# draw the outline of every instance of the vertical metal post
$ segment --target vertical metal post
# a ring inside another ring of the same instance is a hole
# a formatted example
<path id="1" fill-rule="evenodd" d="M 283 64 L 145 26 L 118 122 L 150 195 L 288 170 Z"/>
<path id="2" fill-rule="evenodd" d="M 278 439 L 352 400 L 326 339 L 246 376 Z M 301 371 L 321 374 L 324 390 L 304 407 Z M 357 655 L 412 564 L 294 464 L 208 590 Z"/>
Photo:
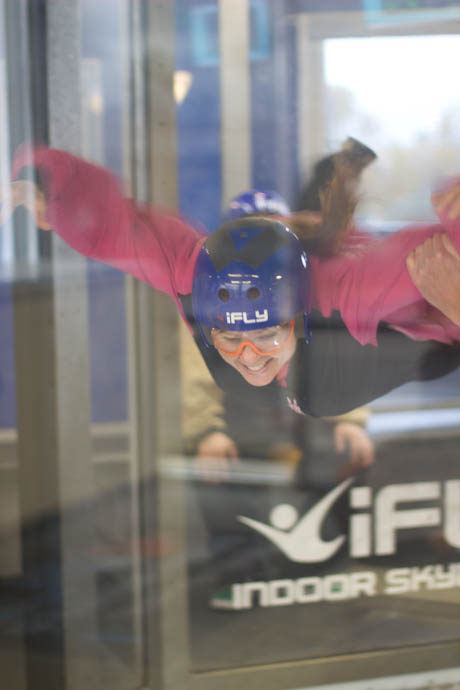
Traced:
<path id="1" fill-rule="evenodd" d="M 161 555 L 158 560 L 146 559 L 144 565 L 147 641 L 146 668 L 150 690 L 185 690 L 188 686 L 188 642 L 185 537 L 185 489 L 179 480 L 172 482 L 160 473 L 162 464 L 181 451 L 180 412 L 181 408 L 177 313 L 170 299 L 155 292 L 147 285 L 134 283 L 134 337 L 136 356 L 138 446 L 140 458 L 144 533 L 150 536 L 154 531 L 160 539 L 174 544 L 174 553 Z M 175 105 L 173 96 L 175 7 L 171 0 L 151 0 L 132 4 L 133 27 L 138 30 L 133 35 L 133 104 L 132 121 L 135 125 L 133 178 L 136 195 L 175 209 L 177 176 Z M 145 54 L 138 49 L 142 44 Z"/>
<path id="2" fill-rule="evenodd" d="M 92 530 L 90 516 L 92 476 L 89 436 L 89 393 L 86 277 L 85 262 L 56 236 L 47 236 L 47 248 L 40 261 L 39 280 L 17 280 L 15 285 L 14 308 L 19 470 L 23 532 L 24 576 L 41 584 L 38 593 L 43 614 L 28 613 L 25 620 L 28 690 L 75 690 L 98 685 L 100 657 L 95 653 L 97 640 L 95 574 L 91 559 Z M 80 43 L 79 9 L 77 0 L 53 0 L 29 3 L 20 1 L 22 15 L 16 15 L 15 40 L 30 57 L 28 67 L 22 62 L 23 79 L 11 85 L 26 97 L 31 92 L 27 121 L 16 132 L 15 139 L 26 137 L 28 125 L 43 142 L 47 137 L 52 146 L 78 152 L 80 143 L 79 47 Z M 11 67 L 9 78 L 13 80 L 18 58 L 10 49 L 8 57 Z M 17 116 L 18 103 L 11 102 L 11 121 Z M 48 92 L 48 109 L 43 97 Z M 48 261 L 48 250 L 53 257 Z"/>
<path id="3" fill-rule="evenodd" d="M 312 40 L 310 34 L 311 18 L 307 15 L 302 15 L 297 18 L 297 66 L 298 124 L 299 168 L 301 179 L 305 178 L 313 162 L 324 154 L 325 147 L 324 134 L 324 80 L 323 47 L 321 42 Z"/>
<path id="4" fill-rule="evenodd" d="M 94 504 L 90 434 L 87 286 L 85 258 L 80 257 L 57 236 L 53 236 L 53 307 L 55 350 L 54 366 L 56 378 L 55 400 L 58 483 L 58 503 L 61 516 L 61 547 L 65 644 L 65 673 L 68 690 L 78 690 L 101 681 L 104 656 L 99 648 L 96 616 L 97 606 L 94 565 L 92 561 L 93 529 L 88 505 Z M 78 0 L 48 0 L 47 30 L 49 109 L 49 140 L 51 146 L 79 153 L 81 141 L 80 47 L 81 43 L 79 5 Z M 84 553 L 86 568 L 75 568 L 77 553 Z M 79 597 L 84 597 L 85 612 L 82 617 L 75 605 Z"/>
<path id="5" fill-rule="evenodd" d="M 248 0 L 219 0 L 220 87 L 221 119 L 222 192 L 222 204 L 224 208 L 231 198 L 240 192 L 251 187 L 252 174 L 251 151 L 250 73 L 249 51 L 250 47 L 249 6 Z"/>

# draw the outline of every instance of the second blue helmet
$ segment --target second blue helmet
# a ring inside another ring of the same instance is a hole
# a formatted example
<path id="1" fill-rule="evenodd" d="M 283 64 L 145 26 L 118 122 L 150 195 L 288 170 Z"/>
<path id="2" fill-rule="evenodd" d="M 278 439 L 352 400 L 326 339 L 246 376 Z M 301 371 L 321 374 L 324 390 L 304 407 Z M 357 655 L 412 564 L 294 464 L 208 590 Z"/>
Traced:
<path id="1" fill-rule="evenodd" d="M 263 215 L 277 215 L 284 216 L 289 215 L 290 210 L 288 205 L 281 195 L 274 191 L 258 189 L 250 189 L 236 196 L 231 200 L 223 217 L 223 221 L 226 222 L 240 217 L 258 214 Z"/>

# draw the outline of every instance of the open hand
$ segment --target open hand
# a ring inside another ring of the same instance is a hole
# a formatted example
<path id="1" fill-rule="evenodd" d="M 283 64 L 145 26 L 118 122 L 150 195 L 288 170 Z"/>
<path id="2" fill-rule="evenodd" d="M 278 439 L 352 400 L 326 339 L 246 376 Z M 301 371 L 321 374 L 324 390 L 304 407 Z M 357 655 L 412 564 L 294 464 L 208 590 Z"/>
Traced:
<path id="1" fill-rule="evenodd" d="M 432 194 L 431 198 L 433 206 L 439 216 L 442 212 L 446 212 L 448 220 L 455 220 L 460 217 L 460 182 L 444 191 Z"/>
<path id="2" fill-rule="evenodd" d="M 460 327 L 460 255 L 449 236 L 444 233 L 438 233 L 429 238 L 411 252 L 406 260 L 407 269 L 413 282 L 425 300 L 438 309 L 454 323 Z M 460 195 L 451 202 L 456 206 L 458 202 L 460 213 Z"/>
<path id="3" fill-rule="evenodd" d="M 199 472 L 202 479 L 207 482 L 216 483 L 228 478 L 229 468 L 229 463 L 236 463 L 239 461 L 237 448 L 233 440 L 223 432 L 213 432 L 201 440 L 197 447 L 197 454 L 195 460 L 195 466 Z"/>
<path id="4" fill-rule="evenodd" d="M 372 465 L 375 459 L 375 452 L 374 443 L 365 431 L 357 424 L 345 422 L 341 422 L 335 425 L 334 434 L 335 447 L 337 452 L 349 451 L 349 458 L 346 464 L 341 467 L 339 474 L 341 480 L 356 473 L 359 471 Z"/>
<path id="5" fill-rule="evenodd" d="M 46 219 L 46 201 L 44 195 L 38 188 L 34 182 L 27 180 L 19 180 L 11 183 L 8 187 L 4 187 L 0 189 L 0 226 L 4 225 L 11 217 L 15 210 L 20 206 L 27 208 L 32 215 L 37 226 L 43 230 L 51 230 L 51 226 Z"/>

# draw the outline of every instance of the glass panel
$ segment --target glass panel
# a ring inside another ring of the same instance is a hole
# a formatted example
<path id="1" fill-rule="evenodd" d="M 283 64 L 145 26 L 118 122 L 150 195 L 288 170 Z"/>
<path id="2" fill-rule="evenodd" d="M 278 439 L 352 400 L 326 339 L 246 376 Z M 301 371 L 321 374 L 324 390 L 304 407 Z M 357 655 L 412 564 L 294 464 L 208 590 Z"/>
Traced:
<path id="1" fill-rule="evenodd" d="M 69 60 L 82 81 L 77 107 L 67 108 L 60 82 L 39 74 L 50 95 L 50 138 L 64 140 L 97 167 L 45 150 L 41 161 L 19 173 L 35 181 L 48 214 L 43 218 L 65 241 L 36 229 L 29 208 L 20 241 L 7 223 L 0 236 L 0 658 L 22 655 L 12 690 L 102 690 L 329 687 L 327 683 L 455 665 L 460 643 L 460 479 L 458 469 L 460 354 L 457 344 L 432 340 L 460 331 L 420 299 L 406 275 L 404 249 L 386 252 L 397 224 L 436 221 L 428 200 L 431 184 L 456 172 L 460 136 L 458 99 L 451 71 L 458 62 L 458 35 L 423 35 L 433 29 L 426 13 L 420 25 L 408 24 L 410 7 L 395 36 L 370 36 L 367 11 L 390 11 L 381 4 L 274 0 L 178 0 L 174 3 L 114 0 L 30 4 L 6 4 L 21 9 L 21 46 L 34 71 L 41 36 L 35 34 L 32 9 L 47 10 L 48 67 Z M 0 183 L 10 180 L 8 102 L 8 53 L 0 23 Z M 376 151 L 378 160 L 365 159 L 356 221 L 370 236 L 349 233 L 348 186 L 336 175 L 335 162 L 346 160 L 346 174 L 360 179 L 363 149 L 350 136 Z M 225 323 L 244 335 L 241 353 L 221 352 L 210 332 Z M 288 338 L 271 350 L 253 336 L 267 319 L 272 329 L 293 322 Z M 256 217 L 225 227 L 195 265 L 200 237 L 218 228 L 235 211 Z M 23 98 L 38 129 L 42 80 L 35 75 Z M 324 179 L 313 166 L 313 152 L 335 156 Z M 171 301 L 154 296 L 153 286 L 171 296 L 187 322 L 179 327 Z M 19 268 L 33 287 L 15 300 Z M 78 35 L 81 57 L 73 65 L 71 37 Z M 344 233 L 340 242 L 325 244 L 332 230 Z M 152 203 L 136 205 L 133 188 Z M 64 6 L 58 38 L 53 19 Z M 287 207 L 321 215 L 292 216 Z M 181 339 L 181 367 L 177 364 L 177 339 Z M 303 153 L 312 165 L 305 176 Z M 75 291 L 74 272 L 83 278 Z"/>
<path id="2" fill-rule="evenodd" d="M 458 640 L 460 636 L 456 505 L 459 488 L 456 466 L 459 416 L 459 371 L 439 380 L 411 384 L 373 402 L 371 408 L 355 410 L 347 419 L 333 421 L 300 416 L 293 400 L 290 409 L 283 406 L 283 392 L 269 409 L 260 410 L 251 397 L 215 391 L 183 330 L 184 430 L 191 460 L 174 470 L 189 478 L 188 507 L 191 666 L 194 671 L 243 668 L 279 662 L 322 659 L 351 654 Z M 284 192 L 289 202 L 296 206 L 299 189 L 312 179 L 298 179 L 296 137 L 299 120 L 325 114 L 324 130 L 312 131 L 311 149 L 318 150 L 317 138 L 324 136 L 324 155 L 338 150 L 350 135 L 377 151 L 379 159 L 365 170 L 360 189 L 359 224 L 382 235 L 407 221 L 433 221 L 435 217 L 429 202 L 430 183 L 458 171 L 459 147 L 458 111 L 460 103 L 456 89 L 442 75 L 448 65 L 457 64 L 460 44 L 457 36 L 390 37 L 312 41 L 311 54 L 322 55 L 320 64 L 297 65 L 299 74 L 293 69 L 300 51 L 293 34 L 292 5 L 256 3 L 268 22 L 268 52 L 250 61 L 250 78 L 252 170 L 250 186 Z M 193 21 L 188 25 L 186 3 L 179 3 L 178 42 L 181 47 L 177 68 L 190 71 L 191 90 L 178 106 L 180 201 L 183 209 L 205 223 L 208 230 L 219 224 L 227 209 L 217 184 L 222 170 L 218 157 L 232 154 L 217 147 L 206 127 L 207 138 L 192 137 L 222 95 L 223 64 L 195 64 L 187 47 L 193 36 Z M 310 102 L 308 112 L 298 111 L 302 79 L 309 80 L 312 94 L 323 93 L 324 102 Z M 380 342 L 391 354 L 387 366 L 399 367 L 399 341 L 389 332 Z M 209 194 L 209 203 L 201 205 L 194 176 L 199 168 L 201 179 L 213 178 L 202 194 Z M 313 319 L 313 338 L 324 342 L 326 353 L 327 332 Z M 360 385 L 359 353 L 348 364 L 357 373 L 349 388 Z M 265 25 L 251 13 L 251 29 L 258 31 Z M 310 30 L 315 37 L 321 34 L 320 17 Z M 334 14 L 323 16 L 325 26 L 333 25 Z M 212 206 L 214 214 L 209 224 L 204 216 Z M 354 442 L 361 446 L 357 456 L 350 451 Z M 209 144 L 205 158 L 201 141 Z M 305 13 L 307 28 L 314 20 Z M 403 405 L 407 413 L 393 412 Z"/>

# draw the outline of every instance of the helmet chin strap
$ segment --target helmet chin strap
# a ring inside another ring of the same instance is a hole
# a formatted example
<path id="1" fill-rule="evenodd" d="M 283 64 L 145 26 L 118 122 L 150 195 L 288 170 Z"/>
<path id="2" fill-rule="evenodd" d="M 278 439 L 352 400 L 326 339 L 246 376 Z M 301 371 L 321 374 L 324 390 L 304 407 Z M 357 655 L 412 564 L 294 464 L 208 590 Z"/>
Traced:
<path id="1" fill-rule="evenodd" d="M 309 313 L 303 312 L 297 315 L 295 323 L 295 334 L 298 339 L 304 339 L 307 344 L 309 344 L 311 340 L 311 335 Z"/>
<path id="2" fill-rule="evenodd" d="M 311 332 L 309 322 L 309 314 L 304 312 L 303 316 L 304 326 L 304 330 L 305 340 L 307 344 L 309 344 L 311 340 Z"/>
<path id="3" fill-rule="evenodd" d="M 215 347 L 213 343 L 209 342 L 209 341 L 206 336 L 205 331 L 202 326 L 200 322 L 196 322 L 201 338 L 204 344 L 207 348 Z"/>

